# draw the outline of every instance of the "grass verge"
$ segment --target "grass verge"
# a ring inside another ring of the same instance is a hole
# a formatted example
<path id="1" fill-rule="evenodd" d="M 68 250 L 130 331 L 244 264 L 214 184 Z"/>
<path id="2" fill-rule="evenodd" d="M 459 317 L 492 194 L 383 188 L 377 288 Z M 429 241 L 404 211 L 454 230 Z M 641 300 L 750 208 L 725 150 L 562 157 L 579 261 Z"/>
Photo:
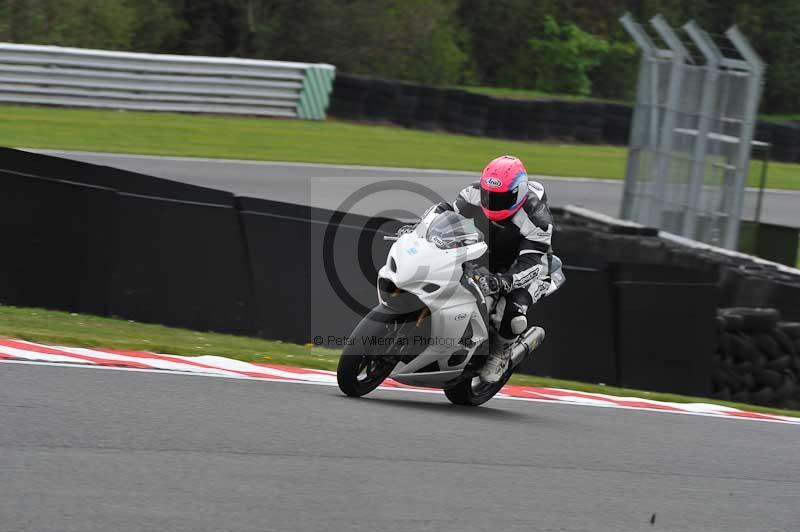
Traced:
<path id="1" fill-rule="evenodd" d="M 631 103 L 587 96 L 564 94 L 555 94 L 529 89 L 521 89 L 497 87 L 469 86 L 460 87 L 467 91 L 494 97 L 521 100 L 557 100 L 580 101 L 603 103 L 609 102 L 618 103 Z"/>
<path id="2" fill-rule="evenodd" d="M 337 350 L 245 337 L 187 330 L 124 320 L 40 309 L 0 306 L 0 336 L 59 345 L 144 350 L 167 354 L 188 355 L 217 355 L 250 362 L 270 363 L 318 369 L 335 370 L 339 354 Z M 785 410 L 693 397 L 629 389 L 526 375 L 514 375 L 510 384 L 560 388 L 619 396 L 626 396 L 681 403 L 700 402 L 719 404 L 750 411 L 800 417 L 800 411 Z"/>
<path id="3" fill-rule="evenodd" d="M 409 130 L 400 127 L 359 124 L 330 120 L 320 122 L 242 117 L 36 107 L 30 106 L 0 106 L 0 145 L 22 147 L 219 158 L 349 164 L 477 171 L 498 154 L 512 153 L 527 161 L 530 172 L 545 175 L 616 179 L 624 178 L 627 148 L 614 146 L 524 142 Z M 800 164 L 771 163 L 768 187 L 800 190 Z M 760 165 L 752 164 L 749 185 L 757 185 Z"/>

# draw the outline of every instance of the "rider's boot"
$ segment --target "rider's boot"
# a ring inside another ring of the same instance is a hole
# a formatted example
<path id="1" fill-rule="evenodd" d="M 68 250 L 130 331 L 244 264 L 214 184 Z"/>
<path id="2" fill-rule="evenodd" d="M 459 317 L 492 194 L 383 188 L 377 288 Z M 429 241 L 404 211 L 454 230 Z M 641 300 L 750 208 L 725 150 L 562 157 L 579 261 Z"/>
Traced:
<path id="1" fill-rule="evenodd" d="M 499 381 L 508 369 L 510 359 L 512 353 L 510 347 L 514 343 L 515 338 L 508 339 L 494 332 L 491 339 L 491 350 L 486 362 L 479 372 L 479 376 L 482 381 L 488 383 L 495 383 Z"/>

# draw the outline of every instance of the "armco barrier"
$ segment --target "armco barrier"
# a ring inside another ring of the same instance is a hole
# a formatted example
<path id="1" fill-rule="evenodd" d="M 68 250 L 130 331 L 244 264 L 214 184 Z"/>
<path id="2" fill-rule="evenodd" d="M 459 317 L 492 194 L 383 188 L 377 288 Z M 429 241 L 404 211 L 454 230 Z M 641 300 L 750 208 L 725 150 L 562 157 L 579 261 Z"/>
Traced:
<path id="1" fill-rule="evenodd" d="M 7 102 L 157 111 L 174 111 L 275 116 L 308 119 L 324 119 L 335 70 L 331 65 L 228 58 L 131 53 L 47 46 L 0 43 L 0 102 Z"/>

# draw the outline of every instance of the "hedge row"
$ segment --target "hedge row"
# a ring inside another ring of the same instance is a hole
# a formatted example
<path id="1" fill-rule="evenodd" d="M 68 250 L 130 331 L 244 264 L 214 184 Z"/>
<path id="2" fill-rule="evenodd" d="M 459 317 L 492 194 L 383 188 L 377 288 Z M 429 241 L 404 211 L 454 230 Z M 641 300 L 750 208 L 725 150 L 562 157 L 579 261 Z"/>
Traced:
<path id="1" fill-rule="evenodd" d="M 797 382 L 800 377 L 800 323 L 782 322 L 780 314 L 776 309 L 752 308 L 722 308 L 718 315 L 718 346 L 714 358 L 715 367 L 712 374 L 713 396 L 720 399 L 793 409 L 800 408 L 800 387 Z"/>
<path id="2" fill-rule="evenodd" d="M 520 140 L 556 140 L 570 142 L 627 145 L 629 138 L 632 108 L 627 104 L 558 100 L 516 100 L 497 98 L 461 90 L 423 86 L 404 82 L 343 74 L 337 74 L 332 93 L 329 115 L 337 118 L 394 123 L 408 128 L 426 130 L 442 130 L 454 133 Z M 755 139 L 772 143 L 771 159 L 780 161 L 800 163 L 800 126 L 793 123 L 758 122 Z"/>

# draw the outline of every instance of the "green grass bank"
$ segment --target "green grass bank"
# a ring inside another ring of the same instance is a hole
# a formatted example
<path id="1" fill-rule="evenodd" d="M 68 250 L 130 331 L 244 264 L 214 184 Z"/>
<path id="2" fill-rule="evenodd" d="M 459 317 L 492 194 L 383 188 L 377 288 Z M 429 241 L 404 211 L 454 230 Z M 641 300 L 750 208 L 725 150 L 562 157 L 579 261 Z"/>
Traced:
<path id="1" fill-rule="evenodd" d="M 617 146 L 522 142 L 410 130 L 392 126 L 371 125 L 330 120 L 319 122 L 261 118 L 22 106 L 0 106 L 0 145 L 6 146 L 159 155 L 348 164 L 479 171 L 487 161 L 502 153 L 512 153 L 522 158 L 534 174 L 612 179 L 624 178 L 627 148 Z M 800 164 L 771 163 L 768 187 L 800 190 Z M 760 166 L 753 163 L 749 183 L 757 186 Z"/>

